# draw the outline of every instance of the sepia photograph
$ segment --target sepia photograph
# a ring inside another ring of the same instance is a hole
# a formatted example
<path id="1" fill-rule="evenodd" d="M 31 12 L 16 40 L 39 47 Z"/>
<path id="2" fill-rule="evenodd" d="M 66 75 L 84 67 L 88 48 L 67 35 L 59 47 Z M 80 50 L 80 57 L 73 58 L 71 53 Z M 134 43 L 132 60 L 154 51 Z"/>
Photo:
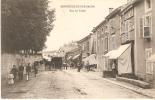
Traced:
<path id="1" fill-rule="evenodd" d="M 0 0 L 1 2 L 1 51 L 1 99 L 103 99 L 144 99 L 151 100 L 155 99 L 155 5 L 155 0 Z"/>

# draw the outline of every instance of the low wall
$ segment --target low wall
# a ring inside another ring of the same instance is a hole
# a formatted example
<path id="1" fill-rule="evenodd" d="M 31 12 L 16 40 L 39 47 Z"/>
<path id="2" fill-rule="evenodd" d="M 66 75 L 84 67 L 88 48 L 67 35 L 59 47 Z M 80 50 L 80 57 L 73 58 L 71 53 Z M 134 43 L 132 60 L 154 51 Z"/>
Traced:
<path id="1" fill-rule="evenodd" d="M 2 85 L 5 84 L 6 84 L 8 75 L 13 65 L 16 65 L 18 67 L 21 63 L 25 66 L 24 67 L 29 63 L 32 64 L 35 60 L 40 59 L 41 59 L 41 55 L 26 55 L 28 56 L 17 54 L 8 54 L 4 53 L 6 54 L 1 54 L 1 81 Z"/>

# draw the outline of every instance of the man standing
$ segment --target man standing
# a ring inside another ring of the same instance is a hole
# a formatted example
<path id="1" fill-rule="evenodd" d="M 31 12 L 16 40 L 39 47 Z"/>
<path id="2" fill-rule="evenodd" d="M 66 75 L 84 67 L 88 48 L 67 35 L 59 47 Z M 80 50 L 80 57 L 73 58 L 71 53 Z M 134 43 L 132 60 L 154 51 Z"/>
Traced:
<path id="1" fill-rule="evenodd" d="M 113 77 L 115 78 L 117 74 L 117 69 L 116 68 L 117 64 L 116 66 L 116 60 L 114 60 L 112 65 L 112 69 Z"/>
<path id="2" fill-rule="evenodd" d="M 31 67 L 29 62 L 28 65 L 26 67 L 26 77 L 27 75 L 26 80 L 29 80 L 29 75 L 31 71 Z"/>
<path id="3" fill-rule="evenodd" d="M 19 74 L 19 80 L 22 80 L 23 79 L 23 75 L 24 67 L 22 64 L 19 66 L 19 71 L 18 76 Z"/>
<path id="4" fill-rule="evenodd" d="M 79 73 L 82 67 L 82 51 L 79 57 L 77 65 L 78 69 L 78 71 Z"/>
<path id="5" fill-rule="evenodd" d="M 38 73 L 38 68 L 37 67 L 38 65 L 35 61 L 34 66 L 34 73 L 36 78 L 36 74 Z"/>

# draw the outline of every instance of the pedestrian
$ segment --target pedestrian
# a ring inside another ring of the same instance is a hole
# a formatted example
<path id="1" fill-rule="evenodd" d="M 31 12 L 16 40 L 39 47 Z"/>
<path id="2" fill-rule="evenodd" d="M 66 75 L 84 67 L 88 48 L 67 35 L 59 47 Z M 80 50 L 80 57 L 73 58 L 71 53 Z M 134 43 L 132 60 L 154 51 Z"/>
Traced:
<path id="1" fill-rule="evenodd" d="M 81 65 L 79 60 L 77 64 L 78 70 L 79 73 L 81 69 Z"/>
<path id="2" fill-rule="evenodd" d="M 14 75 L 10 73 L 8 76 L 8 84 L 10 85 L 14 84 L 14 78 L 13 80 L 14 76 Z"/>
<path id="3" fill-rule="evenodd" d="M 26 80 L 29 80 L 29 75 L 31 71 L 31 67 L 29 62 L 28 65 L 26 67 Z"/>
<path id="4" fill-rule="evenodd" d="M 81 52 L 79 57 L 78 60 L 77 67 L 78 65 L 78 71 L 79 73 L 83 65 L 82 64 L 82 52 Z"/>
<path id="5" fill-rule="evenodd" d="M 112 74 L 114 75 L 111 75 L 115 78 L 117 73 L 116 72 L 116 61 L 113 61 L 112 68 Z"/>
<path id="6" fill-rule="evenodd" d="M 64 68 L 67 70 L 67 63 L 63 63 Z"/>
<path id="7" fill-rule="evenodd" d="M 10 73 L 13 74 L 14 78 L 13 76 L 14 83 L 15 81 L 17 76 L 18 70 L 14 64 L 13 67 L 14 68 L 12 68 Z"/>
<path id="8" fill-rule="evenodd" d="M 87 71 L 90 71 L 90 67 L 89 62 L 87 59 L 86 64 Z"/>
<path id="9" fill-rule="evenodd" d="M 19 78 L 20 81 L 21 79 L 22 81 L 23 77 L 24 66 L 22 64 L 20 65 L 18 70 L 19 70 L 18 74 Z"/>
<path id="10" fill-rule="evenodd" d="M 34 64 L 34 73 L 36 78 L 36 74 L 38 74 L 38 70 L 37 65 L 39 64 L 35 63 Z"/>

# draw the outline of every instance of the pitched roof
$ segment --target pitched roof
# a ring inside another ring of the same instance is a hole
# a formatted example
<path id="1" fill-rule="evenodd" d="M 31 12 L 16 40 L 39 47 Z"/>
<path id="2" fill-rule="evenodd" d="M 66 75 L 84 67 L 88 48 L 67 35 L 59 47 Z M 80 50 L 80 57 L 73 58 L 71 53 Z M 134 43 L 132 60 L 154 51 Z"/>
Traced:
<path id="1" fill-rule="evenodd" d="M 119 7 L 114 10 L 108 15 L 107 15 L 105 19 L 109 19 L 116 15 L 117 14 L 121 11 L 121 7 L 123 6 L 121 6 Z"/>
<path id="2" fill-rule="evenodd" d="M 76 42 L 79 43 L 80 43 L 85 41 L 90 38 L 91 34 L 90 34 L 86 36 L 85 37 L 78 41 Z"/>

